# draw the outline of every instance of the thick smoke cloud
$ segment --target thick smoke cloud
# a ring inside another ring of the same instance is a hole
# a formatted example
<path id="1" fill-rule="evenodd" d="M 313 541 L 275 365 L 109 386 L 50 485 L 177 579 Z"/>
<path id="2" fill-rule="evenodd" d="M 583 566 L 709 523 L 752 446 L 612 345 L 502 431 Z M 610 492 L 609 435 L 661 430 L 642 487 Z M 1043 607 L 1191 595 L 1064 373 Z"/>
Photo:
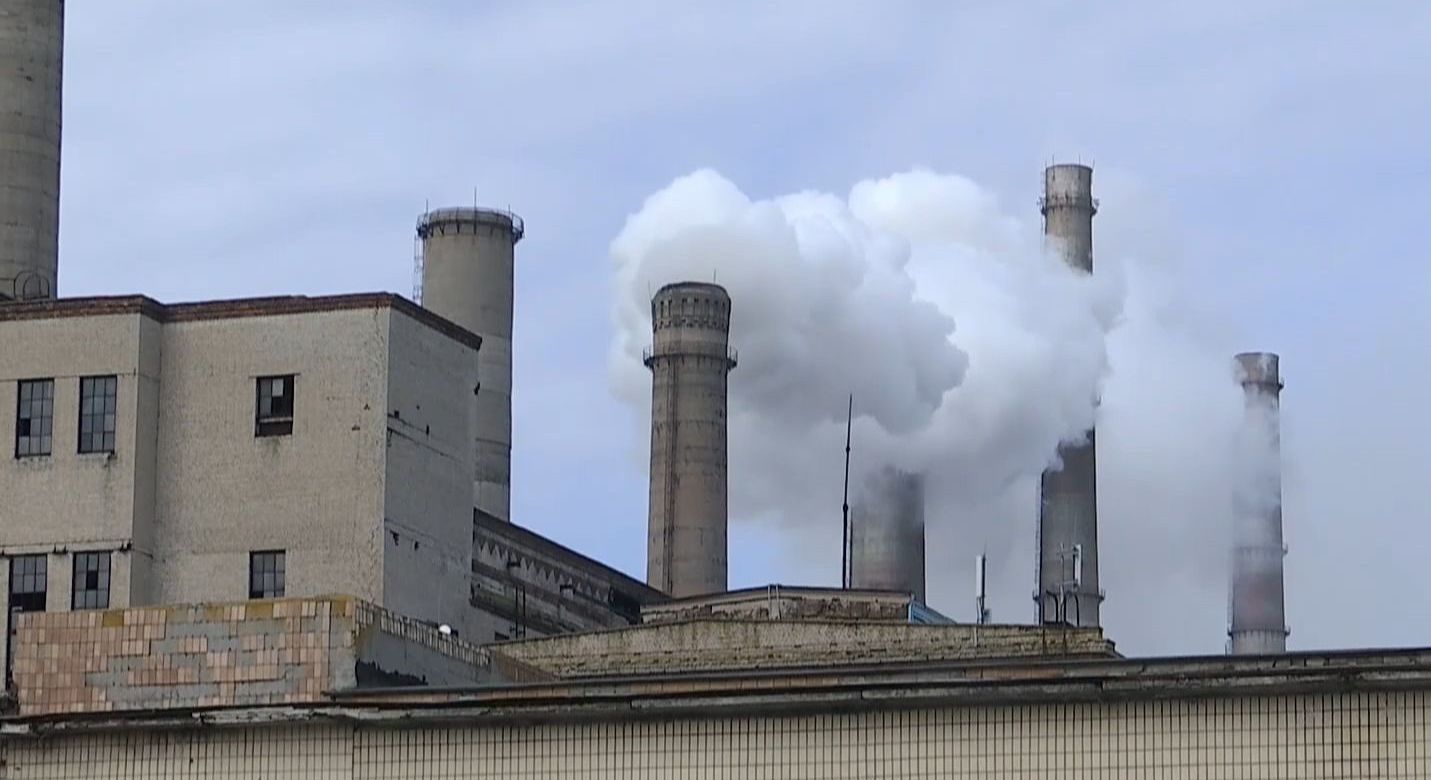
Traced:
<path id="1" fill-rule="evenodd" d="M 713 171 L 700 171 L 678 179 L 646 201 L 611 245 L 617 272 L 617 335 L 611 361 L 615 389 L 647 426 L 651 384 L 638 356 L 650 339 L 649 297 L 662 283 L 686 279 L 719 281 L 733 296 L 732 343 L 741 353 L 730 383 L 730 492 L 732 522 L 774 527 L 789 542 L 791 571 L 769 572 L 763 580 L 837 582 L 839 513 L 847 396 L 854 393 L 853 485 L 884 464 L 926 474 L 930 603 L 956 617 L 967 618 L 973 554 L 988 551 L 994 616 L 1005 623 L 1031 621 L 1037 475 L 1054 461 L 1058 441 L 1078 438 L 1096 419 L 1099 426 L 1101 543 L 1110 635 L 1144 652 L 1219 649 L 1224 617 L 1231 453 L 1242 399 L 1229 370 L 1230 353 L 1202 338 L 1169 285 L 1132 258 L 1098 256 L 1096 277 L 1073 272 L 1045 247 L 1038 220 L 1009 216 L 992 194 L 965 178 L 917 170 L 856 184 L 846 197 L 810 192 L 755 200 Z M 1156 601 L 1189 603 L 1193 616 L 1166 630 Z"/>

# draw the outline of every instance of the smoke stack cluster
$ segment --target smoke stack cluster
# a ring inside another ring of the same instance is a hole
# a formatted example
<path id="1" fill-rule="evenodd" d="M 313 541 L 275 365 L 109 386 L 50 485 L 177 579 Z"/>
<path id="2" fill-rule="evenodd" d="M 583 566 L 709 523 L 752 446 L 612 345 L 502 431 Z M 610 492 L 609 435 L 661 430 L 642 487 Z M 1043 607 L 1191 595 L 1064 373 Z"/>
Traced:
<path id="1" fill-rule="evenodd" d="M 474 399 L 475 439 L 474 507 L 500 520 L 510 520 L 512 346 L 515 244 L 524 237 L 524 225 L 519 217 L 504 211 L 467 207 L 434 210 L 420 217 L 416 232 L 422 243 L 422 305 L 483 338 L 478 360 L 481 384 Z"/>
<path id="2" fill-rule="evenodd" d="M 858 589 L 891 590 L 912 593 L 921 603 L 926 599 L 925 564 L 925 493 L 923 475 L 909 473 L 890 467 L 884 467 L 870 476 L 865 482 L 851 512 L 850 587 Z"/>
<path id="3" fill-rule="evenodd" d="M 50 298 L 56 295 L 58 251 L 64 0 L 0 0 L 0 300 Z"/>
<path id="4" fill-rule="evenodd" d="M 732 301 L 723 286 L 708 283 L 684 282 L 664 285 L 651 300 L 653 343 L 643 358 L 652 375 L 651 445 L 647 583 L 677 598 L 727 590 L 727 374 L 736 366 L 736 354 L 728 345 Z"/>
<path id="5" fill-rule="evenodd" d="M 1097 478 L 1095 433 L 1090 428 L 1084 441 L 1063 443 L 1058 447 L 1059 466 L 1045 470 L 1041 477 L 1038 534 L 1037 588 L 1038 620 L 1042 623 L 1068 623 L 1079 626 L 1099 626 L 1102 595 L 1099 585 L 1099 563 L 1097 533 Z M 1052 165 L 1045 170 L 1045 189 L 1040 204 L 1047 236 L 1070 267 L 1089 274 L 1093 271 L 1092 220 L 1099 207 L 1091 192 L 1092 169 L 1082 165 Z"/>
<path id="6" fill-rule="evenodd" d="M 1236 376 L 1244 391 L 1245 415 L 1243 450 L 1245 479 L 1235 495 L 1233 560 L 1230 599 L 1229 651 L 1233 654 L 1268 654 L 1285 652 L 1288 632 L 1285 621 L 1283 565 L 1285 553 L 1282 530 L 1280 459 L 1280 393 L 1283 386 L 1280 377 L 1278 355 L 1270 353 L 1245 353 L 1235 356 Z"/>

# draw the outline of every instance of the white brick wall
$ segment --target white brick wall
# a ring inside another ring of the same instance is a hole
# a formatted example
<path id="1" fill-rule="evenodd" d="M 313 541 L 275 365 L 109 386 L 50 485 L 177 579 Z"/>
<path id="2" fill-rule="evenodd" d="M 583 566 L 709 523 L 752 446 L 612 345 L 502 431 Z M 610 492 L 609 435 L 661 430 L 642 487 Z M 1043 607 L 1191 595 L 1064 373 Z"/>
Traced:
<path id="1" fill-rule="evenodd" d="M 49 553 L 48 610 L 69 610 L 71 553 L 77 550 L 119 550 L 112 575 L 111 607 L 246 599 L 249 552 L 260 549 L 285 549 L 287 596 L 350 594 L 419 617 L 464 627 L 470 563 L 473 454 L 472 390 L 477 384 L 476 349 L 379 295 L 319 300 L 236 301 L 166 309 L 140 299 L 51 301 L 53 311 L 17 316 L 29 304 L 13 304 L 0 325 L 0 458 L 0 556 Z M 77 454 L 79 377 L 106 374 L 118 376 L 116 451 L 111 455 Z M 17 379 L 55 378 L 53 454 L 24 460 L 13 457 Z M 293 436 L 254 437 L 255 378 L 272 374 L 297 374 Z M 394 447 L 394 411 L 400 409 L 407 440 Z M 404 536 L 395 551 L 390 529 Z"/>

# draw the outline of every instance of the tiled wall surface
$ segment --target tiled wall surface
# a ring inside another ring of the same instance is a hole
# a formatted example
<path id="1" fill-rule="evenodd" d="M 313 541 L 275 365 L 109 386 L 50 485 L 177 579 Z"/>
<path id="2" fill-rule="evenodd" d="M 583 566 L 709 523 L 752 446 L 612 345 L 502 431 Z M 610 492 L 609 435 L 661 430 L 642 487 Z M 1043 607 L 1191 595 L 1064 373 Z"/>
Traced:
<path id="1" fill-rule="evenodd" d="M 568 724 L 504 728 L 465 726 L 403 728 L 306 723 L 275 727 L 133 732 L 4 740 L 0 745 L 0 778 L 283 778 L 427 780 L 462 778 L 990 778 L 994 780 L 1101 778 L 1431 778 L 1431 699 L 1425 691 L 1399 692 L 1155 700 L 1115 703 L 975 707 L 796 717 Z"/>
<path id="2" fill-rule="evenodd" d="M 358 602 L 341 599 L 284 599 L 244 603 L 25 614 L 18 621 L 14 675 L 22 715 L 319 701 L 325 691 L 353 685 Z"/>

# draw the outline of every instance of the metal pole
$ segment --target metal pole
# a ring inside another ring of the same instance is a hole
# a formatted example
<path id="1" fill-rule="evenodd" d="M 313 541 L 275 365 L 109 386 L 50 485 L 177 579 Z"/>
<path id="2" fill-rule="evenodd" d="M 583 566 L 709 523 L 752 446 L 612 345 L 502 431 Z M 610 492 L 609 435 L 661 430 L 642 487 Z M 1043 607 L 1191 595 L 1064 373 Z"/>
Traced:
<path id="1" fill-rule="evenodd" d="M 845 462 L 842 513 L 842 560 L 841 587 L 847 590 L 850 586 L 849 556 L 850 552 L 850 535 L 848 493 L 851 445 L 853 397 L 850 393 L 847 411 L 847 433 L 845 451 Z"/>

